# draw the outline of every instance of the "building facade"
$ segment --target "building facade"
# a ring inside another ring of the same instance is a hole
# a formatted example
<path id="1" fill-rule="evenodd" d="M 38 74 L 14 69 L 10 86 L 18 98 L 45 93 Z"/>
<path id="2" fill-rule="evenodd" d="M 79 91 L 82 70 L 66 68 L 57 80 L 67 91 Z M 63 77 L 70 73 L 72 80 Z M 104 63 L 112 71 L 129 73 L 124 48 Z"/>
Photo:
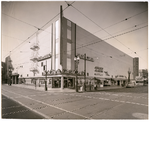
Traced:
<path id="1" fill-rule="evenodd" d="M 133 58 L 133 79 L 135 79 L 135 77 L 139 75 L 139 59 L 140 58 L 137 57 Z"/>
<path id="2" fill-rule="evenodd" d="M 2 84 L 3 84 L 7 83 L 7 76 L 6 71 L 7 73 L 6 69 L 7 71 L 6 64 L 5 62 L 1 62 L 1 78 Z"/>
<path id="3" fill-rule="evenodd" d="M 106 85 L 113 85 L 115 84 L 120 86 L 126 82 L 128 77 L 128 71 L 130 68 L 131 74 L 131 79 L 133 79 L 136 74 L 136 70 L 134 67 L 134 58 L 131 57 L 112 46 L 89 32 L 69 20 L 63 16 L 62 11 L 62 7 L 60 7 L 60 16 L 54 20 L 42 30 L 37 31 L 37 34 L 28 41 L 27 41 L 22 45 L 13 53 L 9 56 L 12 60 L 11 64 L 13 69 L 12 73 L 15 77 L 13 83 L 35 84 L 38 86 L 44 86 L 46 80 L 48 88 L 69 88 L 74 89 L 78 86 L 83 86 L 88 89 L 95 84 L 99 87 Z M 79 58 L 79 60 L 75 62 L 75 58 Z"/>

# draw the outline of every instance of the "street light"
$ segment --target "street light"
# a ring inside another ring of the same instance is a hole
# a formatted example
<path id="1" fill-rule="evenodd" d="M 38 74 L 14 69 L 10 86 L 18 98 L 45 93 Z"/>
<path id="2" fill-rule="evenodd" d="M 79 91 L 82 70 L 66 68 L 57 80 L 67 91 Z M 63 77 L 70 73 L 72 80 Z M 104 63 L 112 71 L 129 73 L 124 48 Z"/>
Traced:
<path id="1" fill-rule="evenodd" d="M 46 70 L 44 69 L 46 74 L 45 79 L 45 91 L 47 91 L 47 72 L 48 74 L 47 67 L 47 58 L 46 60 L 46 64 L 44 68 L 45 68 L 46 66 Z"/>
<path id="2" fill-rule="evenodd" d="M 130 81 L 130 76 L 131 72 L 129 67 L 128 74 L 128 84 Z"/>
<path id="3" fill-rule="evenodd" d="M 78 72 L 78 68 L 79 60 L 80 60 L 79 56 L 75 56 L 74 59 L 75 63 L 75 67 L 76 81 L 76 92 L 78 92 L 78 78 L 77 74 Z"/>
<path id="4" fill-rule="evenodd" d="M 86 52 L 84 55 L 84 86 L 86 92 Z"/>
<path id="5" fill-rule="evenodd" d="M 11 87 L 11 77 L 12 73 L 12 69 L 9 65 L 9 70 L 8 68 L 9 74 L 9 84 Z"/>

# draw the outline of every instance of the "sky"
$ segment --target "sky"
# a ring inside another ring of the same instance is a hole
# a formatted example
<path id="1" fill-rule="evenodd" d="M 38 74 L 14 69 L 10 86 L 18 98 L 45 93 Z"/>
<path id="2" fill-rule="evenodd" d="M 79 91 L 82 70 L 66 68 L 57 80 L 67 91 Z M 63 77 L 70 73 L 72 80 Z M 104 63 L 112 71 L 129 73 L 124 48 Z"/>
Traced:
<path id="1" fill-rule="evenodd" d="M 111 2 L 103 1 L 105 2 L 95 1 L 67 1 L 69 2 L 61 1 L 54 2 L 48 1 L 42 2 L 28 1 L 22 2 L 24 1 L 11 1 L 7 2 L 5 1 L 1 3 L 1 33 L 2 41 L 1 39 L 2 51 L 2 60 L 11 53 L 12 54 L 18 52 L 16 47 L 37 31 L 37 28 L 40 28 L 55 17 L 59 12 L 60 6 L 61 4 L 64 10 L 63 15 L 70 20 L 91 33 L 102 39 L 108 43 L 132 57 L 139 57 L 139 69 L 148 69 L 148 4 L 145 2 L 127 2 L 129 1 L 121 2 L 122 1 L 115 2 Z M 67 8 L 67 3 L 68 3 L 73 5 Z"/>

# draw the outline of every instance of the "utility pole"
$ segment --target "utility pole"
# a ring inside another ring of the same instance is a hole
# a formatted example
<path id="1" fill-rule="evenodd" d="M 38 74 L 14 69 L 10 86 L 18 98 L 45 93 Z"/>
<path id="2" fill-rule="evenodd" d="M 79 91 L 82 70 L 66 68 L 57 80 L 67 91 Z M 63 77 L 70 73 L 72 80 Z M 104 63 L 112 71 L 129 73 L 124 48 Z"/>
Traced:
<path id="1" fill-rule="evenodd" d="M 131 72 L 129 67 L 128 74 L 128 84 L 130 81 L 130 76 Z"/>
<path id="2" fill-rule="evenodd" d="M 47 58 L 46 61 L 46 67 L 45 65 L 46 69 L 46 74 L 45 87 L 45 91 L 47 91 Z"/>
<path id="3" fill-rule="evenodd" d="M 76 80 L 76 92 L 78 92 L 78 75 L 77 77 L 78 72 L 78 68 L 79 60 L 80 58 L 77 56 L 74 57 L 75 64 L 75 68 Z"/>
<path id="4" fill-rule="evenodd" d="M 86 52 L 84 55 L 84 82 L 85 92 L 86 90 Z"/>

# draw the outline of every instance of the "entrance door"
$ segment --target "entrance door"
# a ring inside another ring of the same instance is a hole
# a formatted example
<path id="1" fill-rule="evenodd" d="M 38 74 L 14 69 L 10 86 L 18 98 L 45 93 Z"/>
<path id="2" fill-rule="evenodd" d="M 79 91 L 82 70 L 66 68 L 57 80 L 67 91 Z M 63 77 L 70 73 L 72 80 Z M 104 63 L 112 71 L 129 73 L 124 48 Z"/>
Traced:
<path id="1" fill-rule="evenodd" d="M 74 88 L 74 78 L 68 78 L 68 88 Z"/>
<path id="2" fill-rule="evenodd" d="M 120 81 L 117 81 L 117 85 L 119 86 L 120 85 Z"/>
<path id="3" fill-rule="evenodd" d="M 64 77 L 64 88 L 69 88 L 74 89 L 75 87 L 75 78 L 71 77 Z"/>
<path id="4" fill-rule="evenodd" d="M 67 78 L 65 76 L 64 78 L 64 88 L 67 88 L 68 86 Z"/>

